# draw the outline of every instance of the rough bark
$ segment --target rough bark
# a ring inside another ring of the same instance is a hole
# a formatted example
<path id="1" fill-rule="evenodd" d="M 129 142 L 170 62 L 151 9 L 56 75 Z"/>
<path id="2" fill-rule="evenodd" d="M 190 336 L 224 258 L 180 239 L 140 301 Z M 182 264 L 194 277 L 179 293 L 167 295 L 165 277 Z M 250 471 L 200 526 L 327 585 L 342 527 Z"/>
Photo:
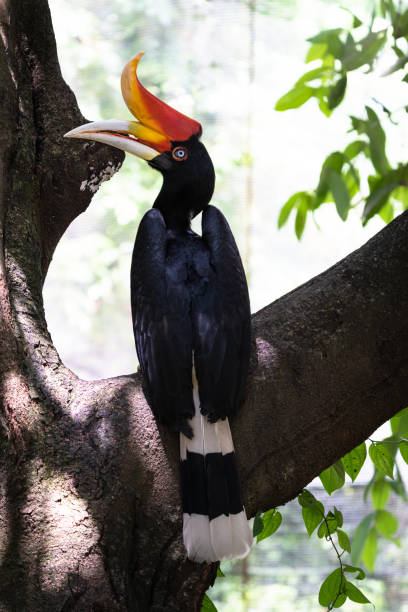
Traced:
<path id="1" fill-rule="evenodd" d="M 0 611 L 86 611 L 199 610 L 202 595 L 215 576 L 215 565 L 197 565 L 186 560 L 181 535 L 177 437 L 157 426 L 144 399 L 138 374 L 93 382 L 81 381 L 61 363 L 47 330 L 42 303 L 41 288 L 53 251 L 70 222 L 88 206 L 95 187 L 121 166 L 121 153 L 92 143 L 64 143 L 61 134 L 83 121 L 71 91 L 61 79 L 49 13 L 45 0 L 0 1 L 1 42 L 0 47 L 0 379 L 2 399 L 0 417 Z M 408 390 L 408 215 L 404 214 L 363 247 L 329 270 L 256 314 L 253 319 L 254 350 L 246 404 L 232 424 L 248 514 L 287 502 L 320 471 L 364 439 L 405 404 Z"/>

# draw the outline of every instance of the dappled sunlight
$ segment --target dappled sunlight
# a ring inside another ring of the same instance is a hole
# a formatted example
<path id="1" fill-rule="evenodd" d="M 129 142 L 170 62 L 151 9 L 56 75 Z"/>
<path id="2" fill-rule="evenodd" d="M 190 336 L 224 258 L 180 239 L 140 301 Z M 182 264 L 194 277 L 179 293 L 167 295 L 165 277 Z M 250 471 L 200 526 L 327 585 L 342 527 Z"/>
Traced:
<path id="1" fill-rule="evenodd" d="M 12 420 L 20 423 L 20 426 L 24 421 L 24 427 L 28 430 L 33 429 L 38 423 L 41 416 L 40 414 L 39 407 L 32 403 L 28 414 L 27 409 L 26 400 L 29 398 L 22 396 L 22 385 L 25 390 L 25 382 L 21 374 L 14 370 L 2 373 L 1 379 L 1 396 L 8 398 L 9 405 L 13 404 L 13 409 Z M 29 386 L 28 393 L 30 397 L 35 396 L 37 392 L 35 388 Z"/>
<path id="2" fill-rule="evenodd" d="M 276 367 L 279 365 L 279 361 L 277 352 L 275 348 L 268 342 L 262 338 L 258 337 L 256 339 L 257 356 L 258 364 L 261 369 L 265 368 Z"/>
<path id="3" fill-rule="evenodd" d="M 20 509 L 21 514 L 28 522 L 35 521 L 37 527 L 32 531 L 29 539 L 23 538 L 22 543 L 24 554 L 33 560 L 32 570 L 36 575 L 35 581 L 40 580 L 44 590 L 54 593 L 65 588 L 67 577 L 70 573 L 74 574 L 78 573 L 78 562 L 91 552 L 93 547 L 97 545 L 100 535 L 99 531 L 87 509 L 87 502 L 79 497 L 72 478 L 68 476 L 61 476 L 45 477 L 38 482 L 34 463 L 33 465 L 34 473 L 33 484 L 28 490 L 26 501 Z"/>
<path id="4" fill-rule="evenodd" d="M 25 542 L 26 551 L 33 559 L 37 559 L 37 570 L 41 575 L 41 581 L 45 589 L 50 588 L 54 590 L 63 587 L 69 572 L 76 572 L 78 568 L 78 560 L 88 553 L 97 543 L 100 536 L 99 532 L 87 509 L 87 502 L 79 497 L 71 477 L 65 476 L 44 478 L 39 484 L 36 480 L 34 488 L 27 494 L 27 502 L 21 509 L 22 515 L 29 515 L 37 521 L 38 528 L 33 532 L 31 540 Z"/>

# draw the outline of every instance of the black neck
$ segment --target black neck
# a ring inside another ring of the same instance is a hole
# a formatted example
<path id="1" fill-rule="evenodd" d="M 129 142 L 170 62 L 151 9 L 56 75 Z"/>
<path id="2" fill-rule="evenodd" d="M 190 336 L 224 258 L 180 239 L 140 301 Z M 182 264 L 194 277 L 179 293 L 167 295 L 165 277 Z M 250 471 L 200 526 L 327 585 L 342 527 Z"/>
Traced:
<path id="1" fill-rule="evenodd" d="M 162 214 L 167 228 L 179 231 L 186 231 L 191 228 L 191 220 L 194 214 L 193 207 L 190 202 L 192 194 L 187 194 L 181 190 L 173 191 L 165 179 L 163 185 L 154 203 L 153 207 L 158 208 Z"/>

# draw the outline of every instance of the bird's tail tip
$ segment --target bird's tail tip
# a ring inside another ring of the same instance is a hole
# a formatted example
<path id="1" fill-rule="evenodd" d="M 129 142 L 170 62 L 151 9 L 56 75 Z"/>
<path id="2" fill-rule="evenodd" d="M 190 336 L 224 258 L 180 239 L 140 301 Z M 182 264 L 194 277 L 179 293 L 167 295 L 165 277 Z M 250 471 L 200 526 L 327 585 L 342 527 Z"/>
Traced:
<path id="1" fill-rule="evenodd" d="M 254 540 L 246 515 L 244 508 L 241 512 L 228 515 L 224 514 L 210 520 L 208 516 L 196 514 L 191 515 L 186 513 L 183 516 L 183 538 L 189 559 L 198 563 L 222 561 L 245 557 L 251 550 Z"/>

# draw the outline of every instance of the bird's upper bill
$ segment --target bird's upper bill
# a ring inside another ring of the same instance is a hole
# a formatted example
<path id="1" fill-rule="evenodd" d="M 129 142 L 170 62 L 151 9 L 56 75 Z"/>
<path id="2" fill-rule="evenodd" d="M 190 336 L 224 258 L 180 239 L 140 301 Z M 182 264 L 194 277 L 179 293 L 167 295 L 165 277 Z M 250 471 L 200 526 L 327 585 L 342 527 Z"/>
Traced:
<path id="1" fill-rule="evenodd" d="M 106 143 L 136 155 L 146 160 L 151 160 L 162 152 L 170 150 L 172 141 L 182 141 L 187 140 L 193 135 L 200 136 L 202 129 L 200 123 L 175 110 L 145 89 L 138 79 L 136 69 L 144 52 L 140 52 L 127 63 L 123 70 L 121 80 L 122 95 L 131 113 L 136 117 L 137 121 L 122 121 L 116 120 L 98 121 L 82 125 L 65 134 L 65 137 L 74 138 L 83 138 Z"/>

